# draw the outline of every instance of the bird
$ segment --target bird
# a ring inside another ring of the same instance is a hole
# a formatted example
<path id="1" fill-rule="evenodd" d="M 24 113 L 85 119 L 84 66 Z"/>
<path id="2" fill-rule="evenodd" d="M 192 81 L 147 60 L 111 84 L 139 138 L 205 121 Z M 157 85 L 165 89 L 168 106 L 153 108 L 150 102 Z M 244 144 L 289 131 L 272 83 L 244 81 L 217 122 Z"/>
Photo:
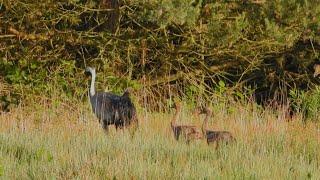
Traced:
<path id="1" fill-rule="evenodd" d="M 191 125 L 177 125 L 176 122 L 181 112 L 181 106 L 180 102 L 175 102 L 174 106 L 176 110 L 176 111 L 171 121 L 171 128 L 173 132 L 174 136 L 176 140 L 179 140 L 181 136 L 185 139 L 187 143 L 188 143 L 193 140 L 198 140 L 203 138 L 201 131 L 195 126 Z"/>
<path id="2" fill-rule="evenodd" d="M 208 120 L 212 115 L 212 110 L 209 108 L 207 107 L 201 110 L 201 114 L 205 113 L 206 115 L 203 122 L 202 127 L 202 133 L 206 139 L 208 145 L 216 143 L 216 149 L 218 148 L 220 143 L 223 142 L 227 144 L 232 142 L 236 141 L 236 140 L 230 132 L 226 131 L 220 131 L 208 130 L 207 128 Z"/>
<path id="3" fill-rule="evenodd" d="M 92 67 L 87 67 L 85 71 L 86 75 L 91 75 L 91 81 L 88 93 L 89 100 L 93 111 L 96 116 L 99 120 L 99 122 L 107 133 L 109 125 L 115 125 L 116 129 L 121 129 L 130 125 L 133 123 L 136 127 L 138 124 L 136 109 L 130 98 L 130 96 L 132 89 L 128 87 L 121 96 L 108 92 L 96 92 L 95 87 L 96 70 Z"/>

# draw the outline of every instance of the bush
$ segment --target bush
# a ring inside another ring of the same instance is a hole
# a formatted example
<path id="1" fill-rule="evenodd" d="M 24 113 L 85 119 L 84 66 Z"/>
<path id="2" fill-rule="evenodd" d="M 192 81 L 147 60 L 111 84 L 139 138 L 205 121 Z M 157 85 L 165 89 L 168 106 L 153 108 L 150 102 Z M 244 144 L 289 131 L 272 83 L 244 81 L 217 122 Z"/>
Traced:
<path id="1" fill-rule="evenodd" d="M 305 92 L 306 91 L 292 90 L 290 93 L 293 103 L 292 103 L 295 110 L 296 111 L 300 112 L 304 115 L 305 119 L 304 117 L 305 120 L 309 119 L 315 121 L 319 121 L 318 114 L 319 116 L 320 108 L 320 88 L 318 85 L 316 88 L 311 91 Z"/>
<path id="2" fill-rule="evenodd" d="M 0 3 L 0 50 L 0 74 L 12 87 L 12 93 L 23 97 L 35 94 L 50 94 L 57 89 L 79 99 L 85 93 L 85 88 L 82 71 L 86 65 L 98 67 L 98 87 L 104 89 L 110 89 L 117 92 L 133 84 L 137 89 L 144 87 L 143 91 L 138 92 L 146 98 L 144 102 L 158 106 L 160 102 L 166 102 L 168 96 L 187 94 L 191 86 L 204 88 L 192 88 L 193 94 L 212 96 L 220 81 L 225 82 L 226 87 L 241 91 L 247 87 L 256 87 L 257 95 L 266 92 L 272 97 L 279 84 L 304 88 L 313 80 L 309 77 L 311 64 L 319 57 L 320 41 L 319 31 L 320 23 L 320 4 L 316 1 L 287 0 L 277 1 L 248 1 L 162 0 L 143 1 L 137 0 L 124 0 L 121 4 L 116 0 L 46 1 L 19 1 L 5 0 Z M 109 81 L 110 77 L 115 80 Z"/>

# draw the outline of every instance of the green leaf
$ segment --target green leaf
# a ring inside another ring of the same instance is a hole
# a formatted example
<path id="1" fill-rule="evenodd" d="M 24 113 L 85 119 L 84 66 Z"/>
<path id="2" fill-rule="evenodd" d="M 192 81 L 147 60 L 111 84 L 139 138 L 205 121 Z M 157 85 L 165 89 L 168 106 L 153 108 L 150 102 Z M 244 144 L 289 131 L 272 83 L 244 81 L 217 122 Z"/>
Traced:
<path id="1" fill-rule="evenodd" d="M 218 83 L 218 84 L 220 88 L 224 88 L 225 86 L 224 80 L 223 82 L 221 79 Z"/>

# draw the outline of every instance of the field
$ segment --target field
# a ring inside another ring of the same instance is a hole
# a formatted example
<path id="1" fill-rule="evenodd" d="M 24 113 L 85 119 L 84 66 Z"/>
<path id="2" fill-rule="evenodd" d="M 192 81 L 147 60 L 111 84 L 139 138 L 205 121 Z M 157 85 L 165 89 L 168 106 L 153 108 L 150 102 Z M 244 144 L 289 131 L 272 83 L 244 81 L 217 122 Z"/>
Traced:
<path id="1" fill-rule="evenodd" d="M 219 104 L 214 107 L 214 116 L 209 121 L 210 128 L 230 130 L 237 138 L 237 143 L 227 146 L 222 146 L 218 150 L 202 141 L 192 143 L 188 145 L 183 142 L 175 142 L 169 124 L 174 112 L 162 113 L 148 113 L 139 108 L 140 127 L 132 139 L 128 131 L 117 131 L 111 127 L 109 134 L 105 134 L 99 124 L 86 105 L 70 106 L 65 104 L 49 105 L 45 103 L 40 103 L 31 107 L 22 106 L 0 116 L 0 177 L 4 179 L 123 179 L 243 179 L 316 179 L 320 178 L 319 128 L 317 124 L 311 123 L 303 124 L 298 116 L 291 122 L 284 121 L 281 117 L 281 112 L 273 112 L 269 110 L 264 110 L 249 103 L 245 105 L 235 104 L 231 105 Z M 192 123 L 200 126 L 202 120 L 195 119 L 190 112 L 189 106 L 184 106 L 180 121 L 182 123 Z"/>

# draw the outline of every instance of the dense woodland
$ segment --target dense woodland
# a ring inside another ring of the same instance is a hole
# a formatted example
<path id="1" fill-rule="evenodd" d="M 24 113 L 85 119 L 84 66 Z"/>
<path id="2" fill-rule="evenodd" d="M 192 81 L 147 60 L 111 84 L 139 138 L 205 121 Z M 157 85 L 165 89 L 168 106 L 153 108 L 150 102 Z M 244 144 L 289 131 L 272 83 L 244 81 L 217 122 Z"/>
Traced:
<path id="1" fill-rule="evenodd" d="M 127 87 L 134 87 L 136 100 L 142 105 L 163 109 L 168 101 L 174 96 L 181 96 L 192 101 L 209 98 L 255 99 L 257 103 L 275 101 L 282 103 L 287 101 L 287 97 L 293 98 L 304 98 L 308 90 L 313 89 L 319 80 L 312 77 L 313 65 L 319 61 L 320 45 L 320 4 L 318 0 L 243 0 L 239 1 L 187 0 L 76 0 L 65 1 L 57 0 L 1 0 L 0 5 L 0 101 L 2 110 L 7 110 L 23 101 L 27 102 L 36 98 L 58 96 L 65 99 L 84 99 L 88 82 L 83 73 L 86 66 L 93 66 L 97 68 L 98 75 L 97 84 L 98 89 L 120 93 Z"/>

